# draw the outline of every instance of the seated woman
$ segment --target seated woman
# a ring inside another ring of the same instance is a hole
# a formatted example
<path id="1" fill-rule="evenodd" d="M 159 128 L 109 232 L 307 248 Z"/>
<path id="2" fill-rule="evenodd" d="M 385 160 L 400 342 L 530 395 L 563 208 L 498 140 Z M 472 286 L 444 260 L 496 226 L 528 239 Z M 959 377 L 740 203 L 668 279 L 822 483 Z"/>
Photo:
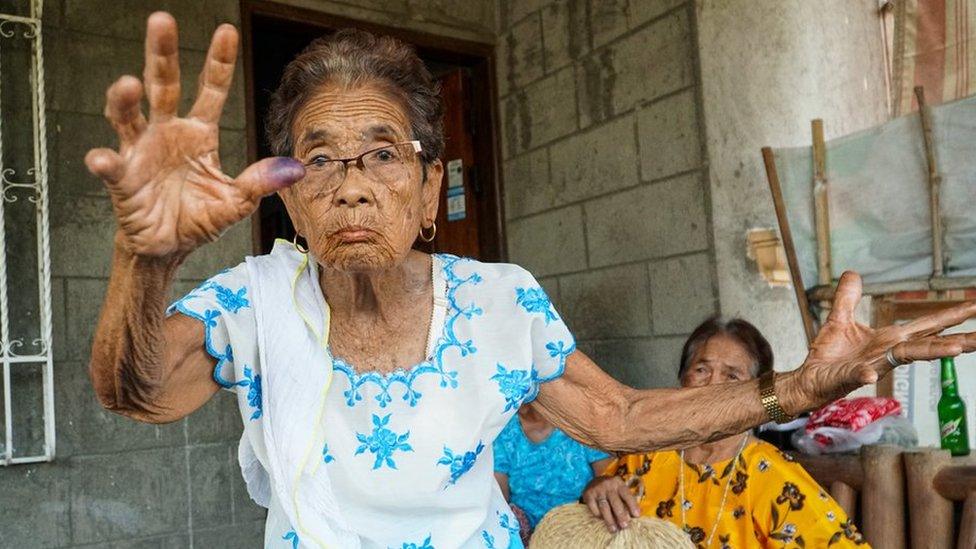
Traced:
<path id="1" fill-rule="evenodd" d="M 612 460 L 608 454 L 588 447 L 575 441 L 546 420 L 532 404 L 522 406 L 501 432 L 493 444 L 495 478 L 519 519 L 522 536 L 525 541 L 542 517 L 554 507 L 578 500 L 587 483 L 596 475 L 605 470 Z"/>
<path id="2" fill-rule="evenodd" d="M 867 546 L 861 535 L 836 502 L 792 458 L 746 432 L 679 451 L 665 451 L 621 456 L 587 486 L 582 499 L 594 515 L 604 520 L 611 531 L 626 527 L 631 517 L 646 515 L 669 520 L 685 530 L 698 547 L 742 548 L 753 547 L 774 548 Z M 697 327 L 683 347 L 679 375 L 682 387 L 694 387 L 753 379 L 772 369 L 773 355 L 769 343 L 753 325 L 743 320 L 712 318 Z"/>

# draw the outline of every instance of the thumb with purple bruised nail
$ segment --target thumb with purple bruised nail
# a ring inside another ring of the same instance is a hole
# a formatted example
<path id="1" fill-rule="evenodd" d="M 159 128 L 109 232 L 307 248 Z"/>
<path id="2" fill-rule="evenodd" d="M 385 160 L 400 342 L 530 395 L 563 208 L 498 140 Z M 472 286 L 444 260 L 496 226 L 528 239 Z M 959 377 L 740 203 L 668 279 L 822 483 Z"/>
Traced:
<path id="1" fill-rule="evenodd" d="M 235 186 L 248 193 L 251 198 L 256 201 L 262 197 L 284 189 L 294 184 L 305 176 L 305 166 L 299 161 L 290 157 L 270 157 L 254 163 L 244 170 L 234 181 Z"/>

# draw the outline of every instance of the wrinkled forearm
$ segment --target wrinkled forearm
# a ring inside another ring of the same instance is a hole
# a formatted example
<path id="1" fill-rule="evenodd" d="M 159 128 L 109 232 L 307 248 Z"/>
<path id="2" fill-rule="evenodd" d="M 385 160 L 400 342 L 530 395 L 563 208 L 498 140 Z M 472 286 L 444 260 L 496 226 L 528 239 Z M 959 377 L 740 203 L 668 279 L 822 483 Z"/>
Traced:
<path id="1" fill-rule="evenodd" d="M 761 404 L 758 380 L 744 381 L 693 388 L 632 391 L 628 396 L 627 403 L 616 416 L 623 428 L 608 429 L 606 443 L 616 451 L 643 452 L 688 447 L 738 434 L 769 421 L 767 414 Z M 782 407 L 789 412 L 798 413 L 806 408 L 796 388 L 796 374 L 790 373 L 777 376 L 777 393 Z"/>
<path id="2" fill-rule="evenodd" d="M 539 396 L 543 414 L 558 427 L 574 438 L 586 444 L 609 451 L 629 453 L 688 447 L 736 434 L 766 422 L 768 418 L 759 398 L 759 382 L 755 380 L 692 388 L 637 390 L 618 383 L 603 372 L 584 355 L 575 358 L 575 352 L 567 364 L 566 372 L 562 378 L 542 385 Z M 801 388 L 802 382 L 798 373 L 792 372 L 777 376 L 776 391 L 781 405 L 787 413 L 796 414 L 816 405 Z"/>
<path id="3" fill-rule="evenodd" d="M 183 257 L 159 258 L 137 256 L 128 251 L 121 238 L 116 236 L 110 279 L 93 342 L 90 370 L 91 379 L 100 403 L 107 409 L 138 419 L 150 421 L 158 411 L 156 407 L 160 390 L 167 375 L 164 325 L 166 300 L 176 270 L 182 262 Z"/>

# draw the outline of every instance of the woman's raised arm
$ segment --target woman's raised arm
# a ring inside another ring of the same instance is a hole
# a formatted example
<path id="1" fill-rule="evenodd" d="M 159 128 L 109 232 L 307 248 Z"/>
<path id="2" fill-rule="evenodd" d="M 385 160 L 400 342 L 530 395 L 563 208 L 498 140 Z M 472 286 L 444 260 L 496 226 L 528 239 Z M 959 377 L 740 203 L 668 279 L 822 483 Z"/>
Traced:
<path id="1" fill-rule="evenodd" d="M 636 390 L 616 382 L 580 351 L 568 357 L 563 377 L 543 384 L 538 395 L 539 409 L 548 420 L 581 442 L 611 451 L 640 452 L 691 446 L 739 433 L 770 420 L 760 400 L 760 380 L 678 389 Z M 775 392 L 784 411 L 793 415 L 815 408 L 866 384 L 874 383 L 893 368 L 886 355 L 889 350 L 897 362 L 906 363 L 976 351 L 976 333 L 939 336 L 943 330 L 976 316 L 976 303 L 970 303 L 920 318 L 908 324 L 875 329 L 856 323 L 852 315 L 861 295 L 860 277 L 849 271 L 839 281 L 831 313 L 814 342 L 805 361 L 796 371 L 776 375 Z"/>
<path id="2" fill-rule="evenodd" d="M 106 408 L 143 421 L 162 422 L 177 420 L 206 402 L 218 387 L 209 377 L 214 361 L 205 353 L 203 328 L 195 321 L 178 315 L 165 319 L 165 301 L 175 271 L 189 253 L 201 245 L 214 240 L 227 228 L 253 213 L 263 196 L 284 188 L 305 176 L 302 164 L 291 158 L 269 158 L 251 165 L 235 179 L 222 173 L 218 153 L 219 119 L 229 91 L 237 53 L 238 34 L 232 25 L 221 25 L 215 32 L 198 81 L 197 99 L 187 117 L 179 117 L 180 73 L 176 22 L 168 13 L 156 12 L 147 21 L 144 80 L 125 75 L 108 88 L 105 115 L 119 136 L 119 150 L 101 148 L 89 151 L 85 159 L 88 170 L 105 181 L 119 225 L 108 290 L 93 343 L 90 373 L 98 398 Z M 140 104 L 144 93 L 148 100 L 149 120 L 143 115 Z"/>

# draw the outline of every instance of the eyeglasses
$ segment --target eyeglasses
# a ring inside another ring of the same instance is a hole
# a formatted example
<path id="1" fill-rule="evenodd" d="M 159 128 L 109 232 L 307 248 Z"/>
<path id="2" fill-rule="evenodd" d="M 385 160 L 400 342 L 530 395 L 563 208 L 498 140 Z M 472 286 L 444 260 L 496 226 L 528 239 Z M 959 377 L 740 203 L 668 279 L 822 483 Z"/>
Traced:
<path id="1" fill-rule="evenodd" d="M 422 149 L 419 141 L 414 140 L 388 145 L 367 151 L 355 157 L 342 159 L 331 159 L 321 155 L 317 155 L 310 161 L 305 164 L 307 173 L 329 187 L 341 185 L 347 175 L 350 162 L 354 163 L 357 168 L 373 179 L 382 183 L 390 183 L 402 180 L 409 176 L 409 168 L 415 157 Z"/>

